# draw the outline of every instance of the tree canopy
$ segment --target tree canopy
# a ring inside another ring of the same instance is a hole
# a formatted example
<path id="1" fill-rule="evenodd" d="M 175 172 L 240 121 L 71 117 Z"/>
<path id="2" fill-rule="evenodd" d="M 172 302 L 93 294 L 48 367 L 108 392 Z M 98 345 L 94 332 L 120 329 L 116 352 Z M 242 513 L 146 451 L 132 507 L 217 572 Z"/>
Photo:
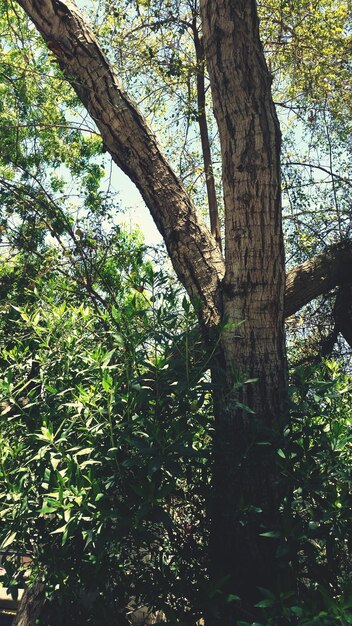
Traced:
<path id="1" fill-rule="evenodd" d="M 161 613 L 170 624 L 195 624 L 201 617 L 209 625 L 346 624 L 351 620 L 350 519 L 350 372 L 352 296 L 350 93 L 350 8 L 347 2 L 219 0 L 216 7 L 210 0 L 118 1 L 4 0 L 1 7 L 0 114 L 1 365 L 1 534 L 6 586 L 13 592 L 26 585 L 42 598 L 30 617 L 30 592 L 26 594 L 16 624 L 93 623 L 115 619 L 123 625 L 139 604 Z M 135 183 L 163 238 L 166 249 L 153 252 L 138 234 L 121 227 L 116 165 Z M 31 566 L 22 566 L 23 554 L 31 557 Z"/>

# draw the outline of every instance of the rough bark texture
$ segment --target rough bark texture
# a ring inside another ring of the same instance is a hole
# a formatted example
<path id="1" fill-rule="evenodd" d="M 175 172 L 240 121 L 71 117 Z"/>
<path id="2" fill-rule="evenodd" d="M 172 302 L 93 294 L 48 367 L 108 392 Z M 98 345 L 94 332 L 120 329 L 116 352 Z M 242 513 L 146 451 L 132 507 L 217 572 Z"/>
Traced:
<path id="1" fill-rule="evenodd" d="M 27 589 L 24 593 L 16 616 L 13 623 L 13 626 L 35 626 L 39 623 L 45 623 L 45 609 L 44 611 L 45 599 L 44 592 L 42 583 L 35 586 L 35 587 Z M 39 622 L 39 617 L 42 622 Z"/>
<path id="2" fill-rule="evenodd" d="M 275 460 L 277 444 L 282 432 L 282 417 L 285 413 L 286 362 L 284 332 L 284 295 L 285 285 L 280 196 L 280 133 L 270 91 L 271 81 L 260 44 L 255 0 L 201 0 L 203 38 L 222 150 L 226 249 L 225 254 L 226 272 L 224 280 L 224 262 L 215 239 L 197 216 L 191 200 L 162 154 L 150 129 L 115 77 L 91 30 L 86 25 L 72 0 L 18 0 L 37 27 L 99 129 L 106 147 L 115 161 L 138 187 L 164 239 L 177 274 L 190 295 L 201 299 L 203 325 L 208 328 L 225 320 L 227 324 L 222 334 L 222 354 L 214 371 L 216 420 L 214 498 L 211 550 L 211 572 L 213 584 L 241 597 L 241 603 L 223 603 L 209 619 L 209 626 L 234 626 L 241 617 L 252 622 L 259 586 L 274 589 L 279 586 L 280 570 L 275 552 L 276 542 L 260 535 L 276 528 L 280 490 Z M 347 246 L 345 252 L 335 249 L 335 255 L 319 257 L 289 272 L 285 314 L 291 314 L 310 299 L 331 288 L 345 262 L 351 263 L 351 249 Z M 258 382 L 241 384 L 247 378 L 255 378 Z M 333 257 L 340 259 L 334 267 Z"/>
<path id="3" fill-rule="evenodd" d="M 221 388 L 216 404 L 216 420 L 214 498 L 211 545 L 211 564 L 213 583 L 226 579 L 223 588 L 226 593 L 240 596 L 242 605 L 228 603 L 219 609 L 218 617 L 211 617 L 212 625 L 233 626 L 239 618 L 252 614 L 253 605 L 259 598 L 258 587 L 277 588 L 281 574 L 275 554 L 276 543 L 260 534 L 277 528 L 278 503 L 280 498 L 275 460 L 275 446 L 282 430 L 281 420 L 285 412 L 286 367 L 284 325 L 284 260 L 281 221 L 280 176 L 280 131 L 271 95 L 271 79 L 265 63 L 259 37 L 258 22 L 255 0 L 202 0 L 201 6 L 205 50 L 213 95 L 214 109 L 219 129 L 222 156 L 225 215 L 225 276 L 223 286 L 224 317 L 228 325 L 224 332 L 222 345 L 227 384 L 227 393 Z M 236 383 L 254 377 L 258 382 L 241 385 Z M 239 403 L 247 405 L 251 412 L 240 407 Z M 264 442 L 271 445 L 256 445 Z"/>
<path id="4" fill-rule="evenodd" d="M 218 323 L 220 307 L 219 285 L 224 273 L 223 258 L 214 238 L 197 214 L 191 199 L 167 162 L 158 145 L 155 137 L 137 107 L 130 99 L 110 67 L 90 28 L 86 25 L 74 2 L 57 0 L 18 0 L 18 4 L 28 13 L 57 59 L 62 69 L 95 122 L 102 136 L 105 146 L 117 164 L 137 186 L 152 215 L 155 222 L 164 239 L 177 275 L 186 288 L 190 296 L 201 299 L 204 324 L 211 325 Z"/>

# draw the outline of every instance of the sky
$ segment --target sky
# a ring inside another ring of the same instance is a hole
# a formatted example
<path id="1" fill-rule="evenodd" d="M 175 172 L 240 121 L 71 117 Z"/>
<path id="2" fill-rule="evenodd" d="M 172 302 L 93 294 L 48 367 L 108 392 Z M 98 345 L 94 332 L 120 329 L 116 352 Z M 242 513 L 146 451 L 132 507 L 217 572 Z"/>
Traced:
<path id="1" fill-rule="evenodd" d="M 119 223 L 124 225 L 129 230 L 133 230 L 137 225 L 143 233 L 146 245 L 151 246 L 161 243 L 162 238 L 154 223 L 149 211 L 146 206 L 139 192 L 136 187 L 124 173 L 113 162 L 111 181 L 114 190 L 118 192 L 118 195 L 121 205 L 125 210 L 118 219 Z"/>

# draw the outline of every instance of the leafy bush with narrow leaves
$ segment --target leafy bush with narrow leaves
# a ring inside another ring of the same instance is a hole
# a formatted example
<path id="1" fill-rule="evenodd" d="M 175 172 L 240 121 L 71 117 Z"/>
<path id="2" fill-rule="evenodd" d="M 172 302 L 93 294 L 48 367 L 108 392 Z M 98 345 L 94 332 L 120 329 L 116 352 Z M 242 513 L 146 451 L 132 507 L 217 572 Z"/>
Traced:
<path id="1" fill-rule="evenodd" d="M 212 417 L 211 386 L 207 374 L 213 355 L 203 347 L 193 308 L 163 272 L 154 269 L 152 263 L 143 259 L 143 248 L 137 239 L 120 232 L 108 255 L 92 257 L 90 289 L 77 288 L 75 269 L 63 276 L 57 270 L 61 255 L 49 250 L 46 274 L 32 266 L 33 284 L 28 294 L 21 279 L 21 256 L 4 265 L 2 277 L 18 276 L 20 280 L 3 282 L 2 304 L 0 401 L 1 405 L 0 454 L 0 538 L 6 570 L 3 582 L 14 595 L 29 579 L 44 581 L 49 604 L 48 626 L 51 606 L 72 624 L 100 623 L 125 613 L 127 604 L 144 605 L 164 611 L 170 624 L 193 624 L 221 593 L 221 589 L 211 589 L 207 579 L 206 564 L 210 495 Z M 262 626 L 329 626 L 352 623 L 351 547 L 352 543 L 351 484 L 351 445 L 352 439 L 351 378 L 335 361 L 328 361 L 318 366 L 297 368 L 291 375 L 291 429 L 286 434 L 287 443 L 277 454 L 283 482 L 282 528 L 265 533 L 268 541 L 278 541 L 277 558 L 291 563 L 298 586 L 282 592 L 263 590 L 258 606 Z M 22 565 L 23 554 L 32 558 L 29 568 Z M 235 595 L 228 601 L 241 602 Z"/>
<path id="2" fill-rule="evenodd" d="M 44 580 L 47 594 L 58 598 L 77 620 L 93 623 L 124 611 L 131 598 L 166 611 L 188 614 L 192 603 L 191 620 L 202 588 L 205 564 L 204 542 L 207 529 L 205 510 L 209 479 L 209 446 L 211 413 L 209 385 L 204 375 L 209 359 L 201 346 L 193 311 L 186 298 L 182 299 L 167 277 L 147 263 L 144 267 L 143 289 L 136 289 L 129 280 L 121 307 L 110 306 L 98 312 L 88 304 L 62 303 L 41 293 L 41 307 L 32 305 L 14 308 L 14 334 L 17 339 L 2 348 L 0 470 L 1 540 L 5 554 L 5 585 L 13 592 L 24 584 L 25 569 L 19 566 L 19 556 L 31 556 L 31 577 Z"/>
<path id="3" fill-rule="evenodd" d="M 262 598 L 257 605 L 264 617 L 254 626 L 334 626 L 352 624 L 352 576 L 351 559 L 352 537 L 352 427 L 351 378 L 336 361 L 326 361 L 318 365 L 298 368 L 291 374 L 291 429 L 286 433 L 287 447 L 277 451 L 286 493 L 282 509 L 282 529 L 268 534 L 268 540 L 279 539 L 277 557 L 291 564 L 294 576 L 292 589 L 278 595 L 271 590 L 261 589 Z M 253 622 L 241 622 L 238 626 L 253 626 Z"/>

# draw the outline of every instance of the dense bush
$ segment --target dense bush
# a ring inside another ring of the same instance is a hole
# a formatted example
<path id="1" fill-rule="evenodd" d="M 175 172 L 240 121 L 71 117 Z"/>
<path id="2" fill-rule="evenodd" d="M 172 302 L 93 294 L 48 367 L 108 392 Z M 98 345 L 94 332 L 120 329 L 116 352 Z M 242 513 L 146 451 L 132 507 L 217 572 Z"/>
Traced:
<path id="1" fill-rule="evenodd" d="M 207 580 L 205 550 L 208 537 L 208 510 L 211 503 L 211 439 L 213 425 L 209 368 L 213 355 L 202 345 L 193 308 L 165 274 L 143 259 L 143 248 L 137 238 L 118 233 L 118 271 L 112 248 L 92 290 L 77 289 L 76 276 L 59 276 L 55 254 L 50 253 L 51 265 L 44 278 L 33 267 L 33 284 L 27 302 L 20 282 L 5 281 L 2 309 L 0 471 L 1 539 L 6 572 L 3 583 L 14 594 L 30 580 L 43 581 L 50 606 L 71 624 L 95 624 L 115 619 L 117 614 L 126 614 L 126 605 L 144 605 L 164 611 L 170 624 L 193 624 L 221 593 L 221 588 L 211 589 Z M 287 444 L 277 451 L 283 485 L 282 527 L 267 533 L 267 541 L 277 541 L 277 558 L 291 563 L 298 586 L 284 591 L 262 590 L 263 599 L 259 603 L 263 626 L 352 624 L 352 592 L 350 558 L 352 537 L 351 476 L 352 409 L 350 376 L 332 360 L 318 366 L 296 368 L 291 375 L 291 429 L 287 433 Z M 21 276 L 19 259 L 3 268 L 3 276 Z M 29 567 L 21 565 L 23 554 L 32 558 Z M 241 602 L 236 596 L 228 601 Z"/>
<path id="2" fill-rule="evenodd" d="M 287 448 L 278 450 L 279 462 L 281 466 L 285 496 L 282 509 L 282 529 L 268 533 L 268 540 L 278 540 L 277 558 L 289 559 L 293 567 L 295 588 L 278 595 L 269 590 L 262 589 L 263 598 L 257 606 L 262 609 L 263 620 L 258 626 L 298 625 L 303 626 L 332 626 L 352 624 L 352 580 L 351 559 L 352 537 L 352 495 L 351 488 L 352 466 L 352 430 L 351 377 L 345 373 L 345 366 L 334 361 L 326 361 L 318 365 L 298 368 L 291 373 L 291 429 L 287 433 Z M 253 622 L 243 622 L 243 626 Z"/>
<path id="3" fill-rule="evenodd" d="M 208 489 L 209 441 L 211 426 L 211 407 L 209 403 L 209 386 L 204 377 L 208 359 L 200 346 L 194 315 L 186 299 L 181 299 L 169 280 L 146 263 L 144 267 L 143 288 L 137 289 L 128 283 L 120 309 L 112 306 L 98 312 L 86 304 L 59 304 L 45 293 L 38 294 L 41 303 L 14 309 L 14 336 L 2 350 L 1 357 L 4 374 L 1 379 L 1 502 L 2 516 L 1 539 L 6 555 L 6 584 L 12 592 L 23 585 L 24 570 L 18 565 L 18 555 L 28 555 L 32 558 L 31 576 L 44 580 L 47 594 L 57 596 L 84 623 L 96 622 L 124 610 L 130 599 L 171 612 L 176 609 L 187 614 L 190 601 L 199 596 L 203 584 L 206 498 Z M 179 598 L 184 598 L 184 607 L 179 606 Z"/>

